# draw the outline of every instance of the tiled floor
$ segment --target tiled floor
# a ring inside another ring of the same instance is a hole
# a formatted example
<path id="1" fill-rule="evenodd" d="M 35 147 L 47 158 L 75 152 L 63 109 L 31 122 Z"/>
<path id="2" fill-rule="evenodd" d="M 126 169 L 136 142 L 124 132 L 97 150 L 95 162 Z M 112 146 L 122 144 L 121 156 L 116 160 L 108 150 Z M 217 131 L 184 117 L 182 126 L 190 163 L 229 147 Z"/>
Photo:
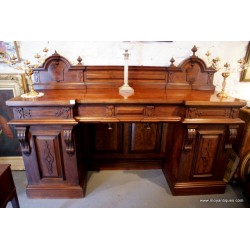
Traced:
<path id="1" fill-rule="evenodd" d="M 106 170 L 108 171 L 93 172 L 89 173 L 89 178 L 85 198 L 77 199 L 28 199 L 25 192 L 25 187 L 27 184 L 26 176 L 24 171 L 12 171 L 21 208 L 92 208 L 96 207 L 105 208 L 118 208 L 122 207 L 127 208 L 202 208 L 209 207 L 239 208 L 250 207 L 248 202 L 242 194 L 242 189 L 238 187 L 227 186 L 225 194 L 209 195 L 179 196 L 172 196 L 167 183 L 161 170 L 114 170 L 116 171 Z M 11 207 L 10 202 L 7 207 Z"/>

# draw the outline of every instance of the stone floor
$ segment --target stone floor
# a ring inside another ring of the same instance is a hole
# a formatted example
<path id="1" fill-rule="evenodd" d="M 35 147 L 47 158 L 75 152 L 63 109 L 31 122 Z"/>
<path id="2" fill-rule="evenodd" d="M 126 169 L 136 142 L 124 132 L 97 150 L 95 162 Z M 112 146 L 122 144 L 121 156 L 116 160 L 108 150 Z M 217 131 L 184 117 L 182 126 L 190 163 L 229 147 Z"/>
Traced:
<path id="1" fill-rule="evenodd" d="M 89 172 L 89 178 L 85 198 L 77 199 L 33 199 L 27 198 L 25 191 L 25 187 L 27 183 L 25 171 L 12 171 L 21 208 L 211 208 L 215 207 L 230 208 L 239 208 L 250 207 L 248 202 L 242 194 L 242 187 L 228 185 L 225 194 L 209 195 L 177 196 L 172 196 L 167 183 L 161 170 L 107 170 L 97 172 Z M 10 202 L 7 207 L 11 207 Z"/>

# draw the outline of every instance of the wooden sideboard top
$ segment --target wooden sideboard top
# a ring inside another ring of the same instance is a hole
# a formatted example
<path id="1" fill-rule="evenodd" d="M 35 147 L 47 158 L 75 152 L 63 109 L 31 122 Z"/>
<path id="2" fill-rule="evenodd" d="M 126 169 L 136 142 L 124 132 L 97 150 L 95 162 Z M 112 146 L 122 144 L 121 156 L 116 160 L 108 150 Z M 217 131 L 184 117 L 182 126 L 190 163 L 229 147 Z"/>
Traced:
<path id="1" fill-rule="evenodd" d="M 126 99 L 119 94 L 119 88 L 106 89 L 91 89 L 87 91 L 81 90 L 43 90 L 44 96 L 37 98 L 23 98 L 20 96 L 10 99 L 5 103 L 9 106 L 61 106 L 65 105 L 69 106 L 73 106 L 77 103 L 86 104 L 107 104 L 111 103 L 134 104 L 144 103 L 151 104 L 184 104 L 190 106 L 194 105 L 205 106 L 232 106 L 241 107 L 247 103 L 243 100 L 230 97 L 223 99 L 217 97 L 215 91 L 189 90 L 167 90 L 147 89 L 143 90 L 142 88 L 136 89 L 134 95 L 129 97 Z"/>

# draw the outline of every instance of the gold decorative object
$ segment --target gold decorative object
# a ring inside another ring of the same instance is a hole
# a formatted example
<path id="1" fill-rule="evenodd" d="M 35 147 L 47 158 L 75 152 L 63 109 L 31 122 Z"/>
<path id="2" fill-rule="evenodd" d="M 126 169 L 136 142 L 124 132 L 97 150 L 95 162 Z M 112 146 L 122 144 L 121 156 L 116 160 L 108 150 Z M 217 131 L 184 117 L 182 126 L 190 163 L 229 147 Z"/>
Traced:
<path id="1" fill-rule="evenodd" d="M 217 96 L 223 98 L 227 98 L 228 96 L 226 92 L 225 93 L 226 84 L 226 80 L 228 76 L 229 78 L 230 72 L 230 64 L 226 63 L 224 66 L 224 69 L 222 73 L 221 74 L 223 78 L 222 87 L 221 93 L 220 91 L 217 95 Z"/>
<path id="2" fill-rule="evenodd" d="M 36 53 L 34 57 L 38 60 L 37 61 L 36 63 L 32 65 L 29 60 L 23 60 L 23 65 L 19 64 L 16 57 L 13 54 L 12 56 L 7 53 L 6 51 L 1 51 L 0 49 L 0 57 L 3 59 L 4 63 L 8 64 L 10 66 L 15 69 L 24 71 L 28 79 L 29 91 L 29 92 L 22 95 L 20 96 L 22 97 L 29 98 L 33 98 L 43 96 L 44 94 L 40 92 L 35 91 L 32 79 L 33 71 L 37 68 L 43 64 L 47 56 L 47 52 L 49 51 L 47 47 L 46 46 L 43 50 L 44 54 L 41 58 L 41 55 L 37 53 Z"/>
<path id="3" fill-rule="evenodd" d="M 221 98 L 227 98 L 228 96 L 225 89 L 226 89 L 226 79 L 231 75 L 229 74 L 235 71 L 230 68 L 230 64 L 225 62 L 224 67 L 220 68 L 219 63 L 221 59 L 218 57 L 217 57 L 213 59 L 210 58 L 211 54 L 210 50 L 209 52 L 208 50 L 205 55 L 206 55 L 211 68 L 217 71 L 221 71 L 222 70 L 221 76 L 223 77 L 222 88 L 221 92 L 220 92 L 216 95 Z M 239 67 L 237 71 L 241 71 L 245 70 L 248 66 L 248 65 L 244 59 L 240 59 L 236 62 L 239 64 Z"/>

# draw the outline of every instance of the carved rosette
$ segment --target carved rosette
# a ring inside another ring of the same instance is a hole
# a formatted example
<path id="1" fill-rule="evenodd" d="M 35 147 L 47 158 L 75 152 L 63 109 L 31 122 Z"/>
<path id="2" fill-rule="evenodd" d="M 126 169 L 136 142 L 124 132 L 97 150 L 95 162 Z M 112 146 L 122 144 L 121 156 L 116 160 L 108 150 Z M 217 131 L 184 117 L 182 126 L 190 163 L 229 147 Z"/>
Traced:
<path id="1" fill-rule="evenodd" d="M 115 110 L 114 105 L 110 105 L 106 106 L 106 116 L 109 117 L 113 117 L 115 114 Z"/>
<path id="2" fill-rule="evenodd" d="M 30 147 L 28 141 L 28 127 L 16 127 L 17 133 L 17 137 L 20 143 L 21 147 L 21 149 L 22 153 L 27 154 L 31 153 L 30 152 Z"/>
<path id="3" fill-rule="evenodd" d="M 187 152 L 190 152 L 192 149 L 192 145 L 194 140 L 196 136 L 196 129 L 194 128 L 188 128 L 185 142 L 184 146 L 184 150 Z"/>
<path id="4" fill-rule="evenodd" d="M 17 119 L 22 119 L 31 118 L 31 114 L 30 111 L 32 110 L 28 109 L 21 108 L 17 107 L 19 108 L 14 108 L 15 117 L 19 118 Z"/>
<path id="5" fill-rule="evenodd" d="M 189 119 L 193 118 L 197 118 L 201 116 L 202 116 L 203 112 L 199 110 L 196 109 L 198 108 L 189 108 L 187 112 L 187 118 L 191 118 Z"/>
<path id="6" fill-rule="evenodd" d="M 74 153 L 75 150 L 73 142 L 72 130 L 70 129 L 64 129 L 63 131 L 63 135 L 66 147 L 66 152 L 70 154 Z"/>
<path id="7" fill-rule="evenodd" d="M 71 112 L 69 111 L 71 111 L 70 107 L 62 107 L 64 108 L 60 108 L 56 110 L 55 116 L 58 117 L 66 118 L 66 119 L 70 118 Z"/>
<path id="8" fill-rule="evenodd" d="M 169 84 L 170 83 L 174 83 L 174 72 L 169 72 L 168 79 Z"/>
<path id="9" fill-rule="evenodd" d="M 155 107 L 153 106 L 146 106 L 145 112 L 145 116 L 150 117 L 154 116 L 155 114 Z"/>

